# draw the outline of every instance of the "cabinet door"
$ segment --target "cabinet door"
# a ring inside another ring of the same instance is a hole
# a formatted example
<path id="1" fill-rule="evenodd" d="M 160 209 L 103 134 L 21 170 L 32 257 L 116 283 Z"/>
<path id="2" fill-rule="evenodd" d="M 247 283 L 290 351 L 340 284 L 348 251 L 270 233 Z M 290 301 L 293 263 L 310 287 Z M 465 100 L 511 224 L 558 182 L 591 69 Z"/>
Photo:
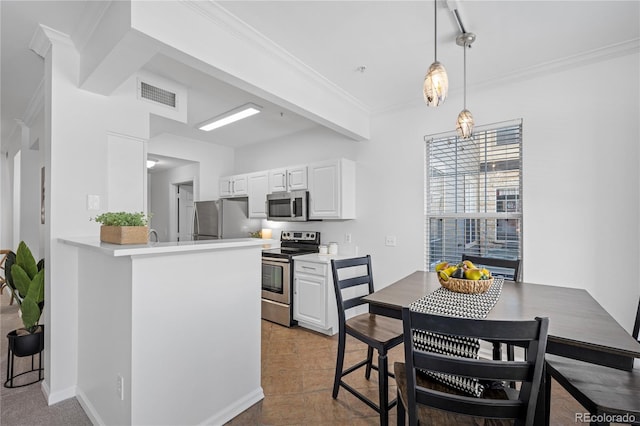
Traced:
<path id="1" fill-rule="evenodd" d="M 301 166 L 293 168 L 287 170 L 287 174 L 288 190 L 292 191 L 295 190 L 302 190 L 307 189 L 307 166 Z"/>
<path id="2" fill-rule="evenodd" d="M 249 218 L 267 218 L 266 205 L 266 196 L 268 192 L 268 172 L 261 172 L 248 175 L 248 212 Z"/>
<path id="3" fill-rule="evenodd" d="M 273 193 L 276 192 L 287 192 L 287 169 L 275 169 L 269 171 L 269 192 Z"/>
<path id="4" fill-rule="evenodd" d="M 232 190 L 232 181 L 233 183 L 232 177 L 221 177 L 219 181 L 219 196 L 222 197 L 229 197 L 233 195 Z"/>
<path id="5" fill-rule="evenodd" d="M 340 218 L 340 163 L 335 161 L 315 164 L 309 166 L 309 215 L 311 219 L 334 218 Z"/>
<path id="6" fill-rule="evenodd" d="M 246 175 L 240 175 L 233 178 L 232 189 L 234 196 L 244 195 L 248 195 L 248 180 Z"/>
<path id="7" fill-rule="evenodd" d="M 324 276 L 309 275 L 303 274 L 296 274 L 294 280 L 294 319 L 298 321 L 314 325 L 322 328 L 326 328 L 326 280 Z"/>

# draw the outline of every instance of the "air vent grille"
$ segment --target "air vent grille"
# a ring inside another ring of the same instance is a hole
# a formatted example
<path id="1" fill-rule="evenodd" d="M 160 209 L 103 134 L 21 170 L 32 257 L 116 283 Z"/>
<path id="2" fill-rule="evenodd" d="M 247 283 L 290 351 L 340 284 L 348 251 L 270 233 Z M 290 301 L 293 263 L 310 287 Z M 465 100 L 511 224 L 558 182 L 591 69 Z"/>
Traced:
<path id="1" fill-rule="evenodd" d="M 176 106 L 176 94 L 172 92 L 153 86 L 144 82 L 141 82 L 140 92 L 142 98 L 165 105 L 175 108 Z"/>

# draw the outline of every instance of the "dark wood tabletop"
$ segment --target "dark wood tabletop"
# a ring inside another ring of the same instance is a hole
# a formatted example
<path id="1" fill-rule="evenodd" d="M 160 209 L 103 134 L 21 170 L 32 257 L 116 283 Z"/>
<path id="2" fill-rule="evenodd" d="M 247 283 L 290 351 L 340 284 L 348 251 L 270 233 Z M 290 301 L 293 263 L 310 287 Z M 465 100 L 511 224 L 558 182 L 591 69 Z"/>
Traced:
<path id="1" fill-rule="evenodd" d="M 489 314 L 487 319 L 531 319 L 537 317 L 549 317 L 549 332 L 547 352 L 630 371 L 633 366 L 633 358 L 640 357 L 640 345 L 586 290 L 519 282 L 505 281 L 500 298 Z M 401 308 L 441 287 L 434 272 L 417 271 L 412 274 L 364 298 L 369 304 L 371 312 L 398 318 L 401 316 Z"/>

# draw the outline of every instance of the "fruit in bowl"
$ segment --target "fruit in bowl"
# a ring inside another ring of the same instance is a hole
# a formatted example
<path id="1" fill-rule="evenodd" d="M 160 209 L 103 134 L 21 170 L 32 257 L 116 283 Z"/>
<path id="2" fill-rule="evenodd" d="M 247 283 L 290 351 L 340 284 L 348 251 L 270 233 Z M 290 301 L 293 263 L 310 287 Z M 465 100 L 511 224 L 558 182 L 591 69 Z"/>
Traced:
<path id="1" fill-rule="evenodd" d="M 475 281 L 482 280 L 487 280 L 492 278 L 490 271 L 484 268 L 479 268 L 470 261 L 466 260 L 455 265 L 452 265 L 447 262 L 438 263 L 435 268 L 441 281 L 447 281 L 451 278 L 471 280 Z"/>
<path id="2" fill-rule="evenodd" d="M 449 290 L 460 293 L 470 293 L 474 294 L 486 292 L 490 288 L 493 283 L 493 278 L 487 269 L 477 267 L 471 262 L 467 260 L 451 266 L 448 262 L 442 262 L 436 265 L 436 269 L 440 283 L 444 287 Z"/>

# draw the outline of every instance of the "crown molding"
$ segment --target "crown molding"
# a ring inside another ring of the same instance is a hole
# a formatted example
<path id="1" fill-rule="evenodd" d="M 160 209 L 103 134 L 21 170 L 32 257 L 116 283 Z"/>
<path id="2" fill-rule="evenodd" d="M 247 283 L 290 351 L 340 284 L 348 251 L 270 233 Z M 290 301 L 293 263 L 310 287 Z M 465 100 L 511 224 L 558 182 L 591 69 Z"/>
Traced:
<path id="1" fill-rule="evenodd" d="M 640 37 L 600 48 L 587 51 L 563 58 L 542 63 L 470 84 L 467 81 L 467 88 L 471 93 L 475 89 L 483 89 L 496 86 L 515 83 L 574 68 L 627 55 L 640 53 Z M 409 108 L 418 107 L 424 105 L 421 93 L 419 92 L 414 98 L 406 102 L 401 103 L 378 109 L 372 111 L 372 115 L 379 115 L 397 112 Z M 449 95 L 457 93 L 462 91 L 461 87 L 449 90 Z"/>
<path id="2" fill-rule="evenodd" d="M 42 24 L 39 24 L 35 31 L 29 44 L 29 48 L 35 53 L 42 58 L 44 59 L 53 42 L 55 42 L 75 47 L 70 37 L 66 34 L 51 28 Z"/>
<path id="3" fill-rule="evenodd" d="M 480 89 L 500 84 L 512 83 L 526 80 L 571 69 L 590 64 L 626 55 L 640 52 L 640 38 L 634 38 L 626 41 L 587 51 L 566 57 L 538 64 L 517 70 L 475 83 L 471 86 Z"/>
<path id="4" fill-rule="evenodd" d="M 26 108 L 21 121 L 25 123 L 28 127 L 32 127 L 37 116 L 41 112 L 44 107 L 44 77 L 38 85 L 33 94 Z"/>
<path id="5" fill-rule="evenodd" d="M 284 62 L 289 68 L 294 70 L 312 83 L 333 94 L 349 104 L 367 114 L 371 114 L 371 108 L 306 64 L 276 43 L 245 22 L 240 19 L 215 1 L 204 1 L 180 0 L 179 3 L 196 11 L 211 21 L 218 27 L 226 31 L 231 35 L 243 41 L 251 44 Z"/>

